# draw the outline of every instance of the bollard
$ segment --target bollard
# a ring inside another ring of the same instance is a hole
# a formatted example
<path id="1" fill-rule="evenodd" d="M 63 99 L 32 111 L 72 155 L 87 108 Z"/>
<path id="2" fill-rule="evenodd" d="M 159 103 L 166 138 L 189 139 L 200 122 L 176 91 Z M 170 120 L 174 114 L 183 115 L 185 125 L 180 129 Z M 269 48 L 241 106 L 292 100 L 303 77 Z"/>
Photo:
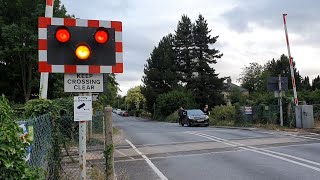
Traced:
<path id="1" fill-rule="evenodd" d="M 104 117 L 105 123 L 104 122 L 105 128 L 105 152 L 104 152 L 106 163 L 106 174 L 107 180 L 114 180 L 114 166 L 113 147 L 113 141 L 112 136 L 113 136 L 112 117 L 112 109 L 109 105 L 104 109 L 104 113 L 105 119 Z"/>

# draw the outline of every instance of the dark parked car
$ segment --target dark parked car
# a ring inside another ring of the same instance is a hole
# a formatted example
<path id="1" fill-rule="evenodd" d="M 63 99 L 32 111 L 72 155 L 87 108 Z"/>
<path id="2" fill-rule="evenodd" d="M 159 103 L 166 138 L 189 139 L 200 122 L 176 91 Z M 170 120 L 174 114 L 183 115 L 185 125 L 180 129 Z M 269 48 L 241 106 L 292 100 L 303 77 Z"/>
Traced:
<path id="1" fill-rule="evenodd" d="M 205 115 L 203 111 L 199 109 L 189 109 L 191 110 L 186 110 L 186 115 L 182 120 L 182 121 L 181 125 L 184 126 L 185 124 L 190 127 L 191 126 L 196 125 L 200 125 L 209 126 L 209 116 Z"/>

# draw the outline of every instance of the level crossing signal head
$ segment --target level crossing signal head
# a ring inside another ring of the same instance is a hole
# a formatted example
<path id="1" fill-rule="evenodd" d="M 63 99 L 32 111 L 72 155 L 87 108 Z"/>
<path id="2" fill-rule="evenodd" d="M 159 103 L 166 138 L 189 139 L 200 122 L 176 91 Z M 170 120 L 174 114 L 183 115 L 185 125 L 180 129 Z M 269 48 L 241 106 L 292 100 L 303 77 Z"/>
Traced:
<path id="1" fill-rule="evenodd" d="M 122 23 L 117 21 L 84 20 L 80 19 L 62 18 L 49 18 L 41 17 L 39 20 L 39 72 L 60 73 L 123 73 L 122 27 Z"/>

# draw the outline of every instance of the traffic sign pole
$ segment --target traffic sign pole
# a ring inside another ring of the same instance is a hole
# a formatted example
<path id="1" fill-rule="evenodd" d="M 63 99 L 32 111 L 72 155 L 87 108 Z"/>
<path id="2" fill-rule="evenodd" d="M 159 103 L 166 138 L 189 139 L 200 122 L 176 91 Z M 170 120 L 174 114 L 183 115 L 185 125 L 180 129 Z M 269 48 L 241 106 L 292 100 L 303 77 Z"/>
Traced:
<path id="1" fill-rule="evenodd" d="M 79 179 L 85 180 L 86 178 L 86 140 L 87 128 L 87 124 L 86 120 L 81 120 L 83 121 L 79 121 L 79 159 L 80 175 Z M 79 93 L 79 96 L 88 96 L 86 95 L 92 96 L 92 93 Z"/>
<path id="2" fill-rule="evenodd" d="M 80 174 L 80 179 L 86 180 L 86 121 L 79 121 L 79 156 Z"/>

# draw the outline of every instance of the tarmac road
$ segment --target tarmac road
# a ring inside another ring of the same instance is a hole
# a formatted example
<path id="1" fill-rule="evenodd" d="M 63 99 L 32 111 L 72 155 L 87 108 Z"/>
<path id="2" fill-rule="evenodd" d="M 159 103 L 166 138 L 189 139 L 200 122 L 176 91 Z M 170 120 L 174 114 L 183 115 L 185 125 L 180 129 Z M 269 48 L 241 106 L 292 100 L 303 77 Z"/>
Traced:
<path id="1" fill-rule="evenodd" d="M 316 180 L 320 179 L 320 136 L 315 134 L 304 134 L 269 131 L 258 129 L 239 129 L 204 127 L 182 127 L 177 124 L 160 122 L 149 121 L 133 117 L 122 117 L 117 115 L 113 115 L 113 121 L 114 125 L 122 130 L 126 139 L 116 146 L 115 155 L 115 168 L 118 175 L 125 174 L 129 179 L 138 180 L 168 179 L 171 180 L 215 180 L 224 179 L 251 180 L 255 179 L 264 180 L 307 180 L 312 179 Z"/>

